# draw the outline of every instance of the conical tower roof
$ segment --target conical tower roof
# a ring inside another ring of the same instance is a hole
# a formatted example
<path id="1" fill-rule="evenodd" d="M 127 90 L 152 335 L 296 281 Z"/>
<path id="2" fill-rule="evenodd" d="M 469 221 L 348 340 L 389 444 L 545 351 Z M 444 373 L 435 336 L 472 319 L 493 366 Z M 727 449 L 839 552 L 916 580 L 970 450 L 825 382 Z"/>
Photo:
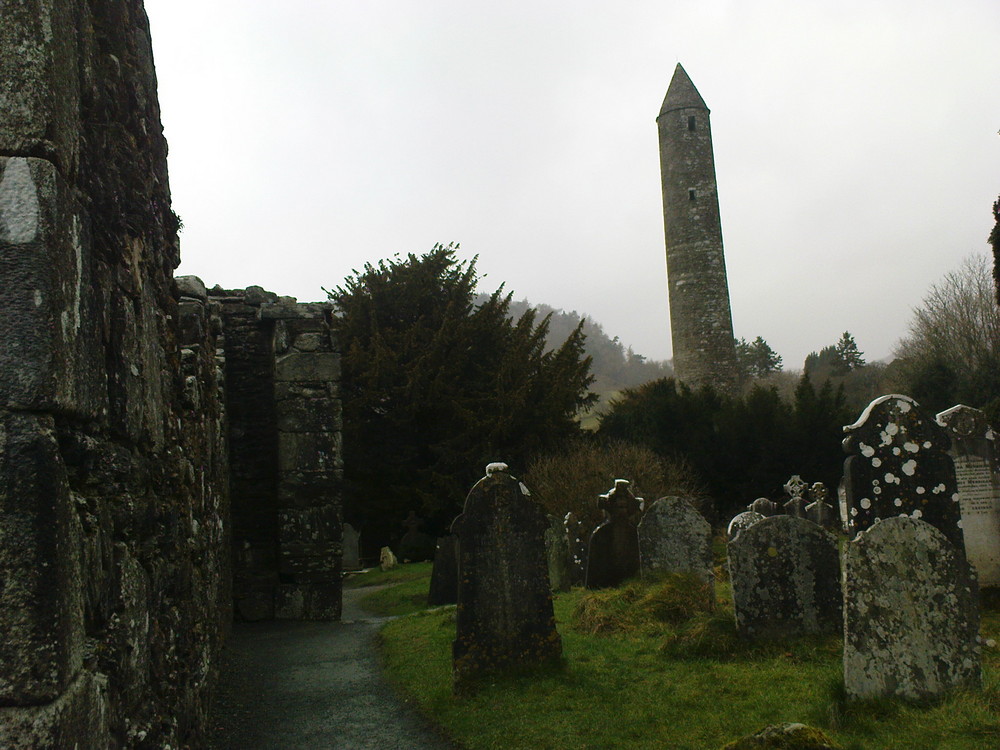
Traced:
<path id="1" fill-rule="evenodd" d="M 688 75 L 679 62 L 676 67 L 660 111 L 660 115 L 673 110 L 687 108 L 709 109 Z"/>

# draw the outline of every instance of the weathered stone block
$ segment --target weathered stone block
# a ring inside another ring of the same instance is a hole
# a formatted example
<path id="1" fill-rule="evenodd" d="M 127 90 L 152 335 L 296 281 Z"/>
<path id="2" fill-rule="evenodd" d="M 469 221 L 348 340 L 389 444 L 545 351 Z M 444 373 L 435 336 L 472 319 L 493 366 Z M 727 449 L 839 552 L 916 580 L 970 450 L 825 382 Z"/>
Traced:
<path id="1" fill-rule="evenodd" d="M 707 520 L 696 510 L 688 498 L 670 496 L 658 499 L 649 508 L 638 526 L 638 537 L 642 577 L 648 578 L 661 573 L 685 572 L 694 574 L 707 584 L 714 584 L 711 547 L 711 527 Z M 713 590 L 710 600 L 715 599 Z"/>
<path id="2" fill-rule="evenodd" d="M 65 470 L 58 451 L 51 418 L 0 411 L 0 610 L 4 615 L 0 620 L 0 703 L 22 705 L 49 702 L 65 689 L 82 664 L 82 601 L 77 554 L 79 547 L 79 522 L 71 505 Z"/>
<path id="3" fill-rule="evenodd" d="M 792 516 L 780 515 L 763 519 L 742 530 L 727 546 L 729 569 L 737 628 L 743 636 L 755 639 L 778 639 L 808 634 L 839 632 L 842 626 L 839 555 L 836 538 L 810 521 Z"/>
<path id="4" fill-rule="evenodd" d="M 939 529 L 923 521 L 907 517 L 891 517 L 874 524 L 849 544 L 845 555 L 844 630 L 844 678 L 847 697 L 857 699 L 893 696 L 909 699 L 932 699 L 955 687 L 978 687 L 981 680 L 978 591 L 973 569 Z"/>
<path id="5" fill-rule="evenodd" d="M 299 472 L 306 473 L 335 471 L 343 468 L 341 434 L 337 432 L 292 433 L 279 433 L 279 471 L 284 472 Z"/>
<path id="6" fill-rule="evenodd" d="M 278 358 L 275 363 L 274 377 L 276 381 L 330 381 L 339 380 L 341 371 L 340 360 L 340 355 L 334 352 L 294 352 Z"/>
<path id="7" fill-rule="evenodd" d="M 276 402 L 277 427 L 280 431 L 301 433 L 306 432 L 333 432 L 341 429 L 341 406 L 339 400 L 328 398 L 305 399 L 301 398 L 291 398 Z"/>
<path id="8" fill-rule="evenodd" d="M 83 672 L 62 695 L 50 703 L 38 706 L 0 708 L 0 746 L 8 750 L 102 750 L 112 746 L 107 724 L 108 706 L 106 677 Z"/>
<path id="9" fill-rule="evenodd" d="M 87 417 L 95 417 L 106 403 L 103 347 L 100 342 L 101 326 L 94 313 L 94 295 L 88 227 L 65 182 L 60 178 L 51 162 L 32 158 L 0 158 L 0 304 L 0 369 L 5 375 L 0 381 L 0 406 L 21 409 L 65 411 Z"/>
<path id="10" fill-rule="evenodd" d="M 33 2 L 2 0 L 0 4 L 0 48 L 6 52 L 0 57 L 0 153 L 37 156 L 54 162 L 66 174 L 71 175 L 77 167 L 80 129 L 80 99 L 81 83 L 79 74 L 77 30 L 82 27 L 81 4 L 72 0 L 37 0 Z"/>
<path id="11" fill-rule="evenodd" d="M 335 503 L 340 503 L 343 474 L 342 469 L 330 472 L 301 473 L 297 472 L 283 474 L 278 486 L 277 504 L 278 508 L 304 508 Z"/>

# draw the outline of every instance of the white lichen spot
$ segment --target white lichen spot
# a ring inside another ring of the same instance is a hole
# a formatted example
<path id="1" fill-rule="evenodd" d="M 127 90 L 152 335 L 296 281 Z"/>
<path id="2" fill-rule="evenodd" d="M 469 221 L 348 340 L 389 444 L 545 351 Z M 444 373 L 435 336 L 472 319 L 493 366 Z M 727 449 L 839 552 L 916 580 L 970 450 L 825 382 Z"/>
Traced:
<path id="1" fill-rule="evenodd" d="M 852 517 L 857 516 L 858 512 L 858 508 L 852 507 L 850 509 L 850 514 Z"/>
<path id="2" fill-rule="evenodd" d="M 923 514 L 921 510 L 920 509 L 916 509 L 912 512 L 911 517 L 915 519 L 919 519 L 921 518 Z"/>
<path id="3" fill-rule="evenodd" d="M 925 441 L 923 444 L 923 448 L 928 449 L 932 447 L 932 443 L 929 441 Z"/>
<path id="4" fill-rule="evenodd" d="M 523 495 L 527 496 L 531 495 L 530 491 L 526 485 L 522 482 L 519 482 L 519 486 L 521 491 Z"/>
<path id="5" fill-rule="evenodd" d="M 916 487 L 915 492 L 920 495 L 925 494 L 926 490 L 923 486 L 920 486 Z"/>
<path id="6" fill-rule="evenodd" d="M 41 290 L 35 289 L 33 293 L 33 301 L 36 308 L 41 306 L 43 301 L 43 296 Z"/>
<path id="7" fill-rule="evenodd" d="M 879 457 L 876 457 L 872 458 L 871 463 L 874 468 L 878 468 L 882 465 L 882 461 Z"/>
<path id="8" fill-rule="evenodd" d="M 960 529 L 964 528 L 963 527 L 963 523 L 961 517 L 956 523 L 957 527 Z"/>
<path id="9" fill-rule="evenodd" d="M 897 405 L 899 409 L 900 413 L 908 413 L 911 409 L 910 403 L 901 400 L 897 400 Z"/>
<path id="10" fill-rule="evenodd" d="M 875 454 L 875 449 L 871 446 L 864 443 L 859 443 L 860 450 L 862 455 L 866 457 L 871 457 Z"/>
<path id="11" fill-rule="evenodd" d="M 866 497 L 860 500 L 860 504 L 861 508 L 866 510 L 871 508 L 871 500 Z"/>
<path id="12" fill-rule="evenodd" d="M 955 492 L 957 493 L 953 493 L 952 497 L 952 501 L 955 502 L 959 502 L 960 497 L 959 493 Z"/>
<path id="13" fill-rule="evenodd" d="M 901 469 L 904 474 L 908 476 L 914 476 L 917 464 L 916 459 L 911 459 L 902 463 Z"/>
<path id="14" fill-rule="evenodd" d="M 0 182 L 0 240 L 15 244 L 23 244 L 33 241 L 38 234 L 40 211 L 37 189 L 33 180 L 27 158 L 15 157 L 8 159 Z"/>
<path id="15" fill-rule="evenodd" d="M 900 507 L 902 506 L 902 502 L 901 498 L 896 497 L 893 502 L 896 507 Z"/>
<path id="16" fill-rule="evenodd" d="M 894 447 L 892 450 L 893 455 L 897 456 L 901 455 L 901 451 L 899 447 Z"/>
<path id="17" fill-rule="evenodd" d="M 911 441 L 908 441 L 904 443 L 903 447 L 907 452 L 914 453 L 918 452 L 920 448 L 919 445 Z"/>
<path id="18" fill-rule="evenodd" d="M 873 489 L 873 494 L 878 495 L 882 494 L 882 490 L 881 486 L 875 485 L 874 485 L 872 489 Z"/>
<path id="19" fill-rule="evenodd" d="M 899 484 L 901 480 L 891 472 L 887 472 L 884 476 L 885 482 L 888 484 Z"/>
<path id="20" fill-rule="evenodd" d="M 946 486 L 942 483 L 935 486 L 932 490 L 932 494 L 939 494 L 946 491 Z"/>

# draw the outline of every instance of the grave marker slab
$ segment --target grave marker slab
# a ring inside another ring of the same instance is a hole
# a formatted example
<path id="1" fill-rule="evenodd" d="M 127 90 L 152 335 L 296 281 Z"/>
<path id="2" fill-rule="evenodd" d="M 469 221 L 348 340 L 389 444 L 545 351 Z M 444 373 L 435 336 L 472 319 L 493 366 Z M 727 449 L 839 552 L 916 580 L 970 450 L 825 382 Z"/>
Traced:
<path id="1" fill-rule="evenodd" d="M 765 497 L 761 497 L 754 500 L 747 508 L 750 511 L 758 513 L 763 516 L 768 517 L 777 515 L 782 511 L 777 503 Z"/>
<path id="2" fill-rule="evenodd" d="M 455 692 L 461 693 L 471 689 L 477 677 L 516 666 L 556 661 L 561 657 L 561 640 L 556 630 L 546 560 L 544 534 L 548 524 L 544 510 L 530 498 L 527 488 L 509 473 L 506 464 L 497 463 L 487 466 L 487 475 L 474 486 L 467 497 L 463 512 L 453 523 L 452 529 L 459 537 L 459 579 L 456 636 L 453 646 L 453 675 Z"/>
<path id="3" fill-rule="evenodd" d="M 351 524 L 344 524 L 342 533 L 343 537 L 342 542 L 342 568 L 345 570 L 356 570 L 361 567 L 359 545 L 360 535 Z"/>
<path id="4" fill-rule="evenodd" d="M 907 517 L 893 517 L 878 522 L 849 542 L 845 555 L 845 599 L 844 680 L 848 697 L 854 699 L 894 696 L 910 699 L 932 699 L 954 687 L 977 687 L 981 682 L 978 595 L 974 571 L 940 530 L 923 521 Z"/>
<path id="5" fill-rule="evenodd" d="M 954 462 L 966 555 L 976 569 L 981 587 L 1000 587 L 1000 464 L 998 466 L 995 436 L 982 411 L 962 404 L 937 414 L 937 422 L 945 428 L 952 440 L 950 454 Z"/>
<path id="6" fill-rule="evenodd" d="M 573 512 L 568 512 L 564 519 L 564 524 L 570 549 L 571 561 L 571 585 L 584 585 L 585 579 L 589 534 L 585 530 L 585 524 Z"/>
<path id="7" fill-rule="evenodd" d="M 950 439 L 942 427 L 908 396 L 892 394 L 873 400 L 855 424 L 845 427 L 844 449 L 848 453 L 844 476 L 848 529 L 852 537 L 882 519 L 905 516 L 925 521 L 938 528 L 963 555 L 964 547 L 954 465 L 948 453 Z"/>
<path id="8" fill-rule="evenodd" d="M 428 603 L 431 607 L 457 603 L 458 591 L 458 538 L 455 534 L 438 538 L 433 564 L 428 596 Z"/>
<path id="9" fill-rule="evenodd" d="M 836 538 L 810 521 L 792 516 L 781 515 L 766 518 L 741 531 L 727 546 L 729 568 L 737 627 L 742 636 L 753 639 L 773 639 L 839 631 L 842 626 L 839 554 Z"/>
<path id="10" fill-rule="evenodd" d="M 639 553 L 637 527 L 635 520 L 641 509 L 641 500 L 632 494 L 627 480 L 615 479 L 615 488 L 599 498 L 599 507 L 606 513 L 606 520 L 593 531 L 589 541 L 585 588 L 591 589 L 617 586 L 628 578 L 639 575 Z"/>
<path id="11" fill-rule="evenodd" d="M 829 489 L 821 482 L 815 482 L 810 489 L 809 493 L 811 501 L 805 509 L 807 519 L 834 533 L 841 531 L 841 525 L 839 511 L 827 501 L 829 496 Z"/>
<path id="12" fill-rule="evenodd" d="M 696 510 L 688 498 L 673 496 L 657 499 L 646 512 L 638 527 L 638 537 L 641 573 L 643 578 L 653 577 L 659 573 L 685 572 L 694 573 L 705 583 L 714 582 L 711 547 L 711 527 L 707 520 Z"/>
<path id="13" fill-rule="evenodd" d="M 765 518 L 763 515 L 755 511 L 745 511 L 736 515 L 730 522 L 727 528 L 727 541 L 731 541 L 744 529 L 749 527 Z"/>
<path id="14" fill-rule="evenodd" d="M 544 535 L 549 576 L 552 591 L 559 592 L 569 591 L 571 586 L 572 568 L 569 543 L 563 520 L 553 516 L 548 516 L 549 525 Z"/>

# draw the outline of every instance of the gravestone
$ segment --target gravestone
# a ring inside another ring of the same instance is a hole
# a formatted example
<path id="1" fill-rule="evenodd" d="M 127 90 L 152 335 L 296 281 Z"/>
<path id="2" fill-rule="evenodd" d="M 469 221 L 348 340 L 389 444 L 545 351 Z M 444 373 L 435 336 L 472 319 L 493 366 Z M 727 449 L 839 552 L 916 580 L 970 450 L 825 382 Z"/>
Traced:
<path id="1" fill-rule="evenodd" d="M 982 411 L 963 405 L 959 405 L 937 414 L 937 420 L 946 430 L 951 438 L 950 452 L 955 468 L 966 555 L 977 571 L 980 587 L 1000 587 L 1000 469 L 998 465 L 994 434 Z"/>
<path id="2" fill-rule="evenodd" d="M 980 662 L 978 593 L 973 569 L 946 536 L 930 524 L 908 517 L 891 517 L 878 522 L 849 542 L 845 555 L 845 597 L 844 680 L 848 698 L 856 699 L 894 696 L 909 699 L 930 699 L 954 687 L 978 687 L 981 679 Z"/>
<path id="3" fill-rule="evenodd" d="M 852 537 L 880 520 L 900 516 L 923 520 L 938 528 L 963 555 L 964 545 L 954 465 L 948 453 L 950 439 L 942 427 L 907 396 L 892 394 L 873 400 L 855 424 L 845 427 L 844 450 L 848 453 L 844 473 L 848 530 Z"/>
<path id="4" fill-rule="evenodd" d="M 835 507 L 828 502 L 829 490 L 822 482 L 816 482 L 811 487 L 809 493 L 811 501 L 805 509 L 807 519 L 834 533 L 839 532 L 841 528 L 839 512 Z"/>
<path id="5" fill-rule="evenodd" d="M 766 517 L 756 511 L 745 511 L 736 515 L 730 522 L 727 528 L 727 541 L 731 541 L 743 530 L 764 519 Z"/>
<path id="6" fill-rule="evenodd" d="M 645 580 L 661 573 L 685 572 L 696 574 L 705 584 L 714 583 L 711 546 L 711 526 L 685 497 L 668 496 L 656 500 L 647 511 L 638 526 L 638 538 L 641 574 Z"/>
<path id="7" fill-rule="evenodd" d="M 839 557 L 837 541 L 831 534 L 810 521 L 792 516 L 782 515 L 764 519 L 741 531 L 727 546 L 729 569 L 737 628 L 742 636 L 753 639 L 775 639 L 810 634 L 838 632 L 842 626 Z"/>
<path id="8" fill-rule="evenodd" d="M 806 518 L 806 507 L 809 503 L 803 496 L 807 489 L 808 485 L 799 475 L 794 475 L 784 484 L 783 488 L 790 499 L 784 503 L 782 507 L 785 514 L 801 518 Z"/>
<path id="9" fill-rule="evenodd" d="M 356 570 L 361 568 L 359 547 L 360 535 L 351 524 L 344 524 L 342 533 L 343 537 L 342 542 L 342 568 L 345 570 Z"/>
<path id="10" fill-rule="evenodd" d="M 407 529 L 399 543 L 399 558 L 405 562 L 423 561 L 433 559 L 436 545 L 435 540 L 429 535 L 420 530 L 425 522 L 412 509 L 402 524 Z"/>
<path id="11" fill-rule="evenodd" d="M 527 488 L 509 473 L 505 463 L 487 465 L 486 476 L 473 487 L 466 500 L 463 512 L 453 523 L 451 530 L 459 536 L 459 579 L 456 636 L 453 646 L 453 677 L 456 694 L 470 690 L 478 677 L 516 666 L 558 661 L 561 656 L 561 640 L 556 630 L 547 569 L 544 536 L 548 523 L 543 508 L 531 499 Z"/>
<path id="12" fill-rule="evenodd" d="M 388 546 L 383 546 L 380 551 L 379 565 L 381 570 L 386 571 L 397 567 L 398 561 L 395 555 Z"/>
<path id="13" fill-rule="evenodd" d="M 780 513 L 781 509 L 777 503 L 765 497 L 761 497 L 754 500 L 747 508 L 750 511 L 758 513 L 763 516 L 768 517 L 776 515 Z"/>
<path id="14" fill-rule="evenodd" d="M 612 587 L 639 573 L 639 552 L 636 519 L 641 509 L 641 500 L 631 493 L 628 480 L 616 479 L 614 488 L 599 499 L 599 508 L 605 512 L 606 520 L 593 531 L 589 542 L 585 584 L 588 589 Z"/>
<path id="15" fill-rule="evenodd" d="M 571 585 L 583 585 L 585 580 L 587 553 L 589 535 L 585 530 L 585 524 L 573 512 L 568 512 L 564 518 L 564 525 L 570 550 L 571 572 Z"/>
<path id="16" fill-rule="evenodd" d="M 569 591 L 571 586 L 572 568 L 570 557 L 571 553 L 565 527 L 562 520 L 554 516 L 548 516 L 549 525 L 545 531 L 545 541 L 549 578 L 552 591 L 559 592 Z"/>
<path id="17" fill-rule="evenodd" d="M 457 603 L 458 591 L 458 537 L 453 534 L 438 538 L 433 565 L 428 596 L 428 606 L 438 606 Z"/>

